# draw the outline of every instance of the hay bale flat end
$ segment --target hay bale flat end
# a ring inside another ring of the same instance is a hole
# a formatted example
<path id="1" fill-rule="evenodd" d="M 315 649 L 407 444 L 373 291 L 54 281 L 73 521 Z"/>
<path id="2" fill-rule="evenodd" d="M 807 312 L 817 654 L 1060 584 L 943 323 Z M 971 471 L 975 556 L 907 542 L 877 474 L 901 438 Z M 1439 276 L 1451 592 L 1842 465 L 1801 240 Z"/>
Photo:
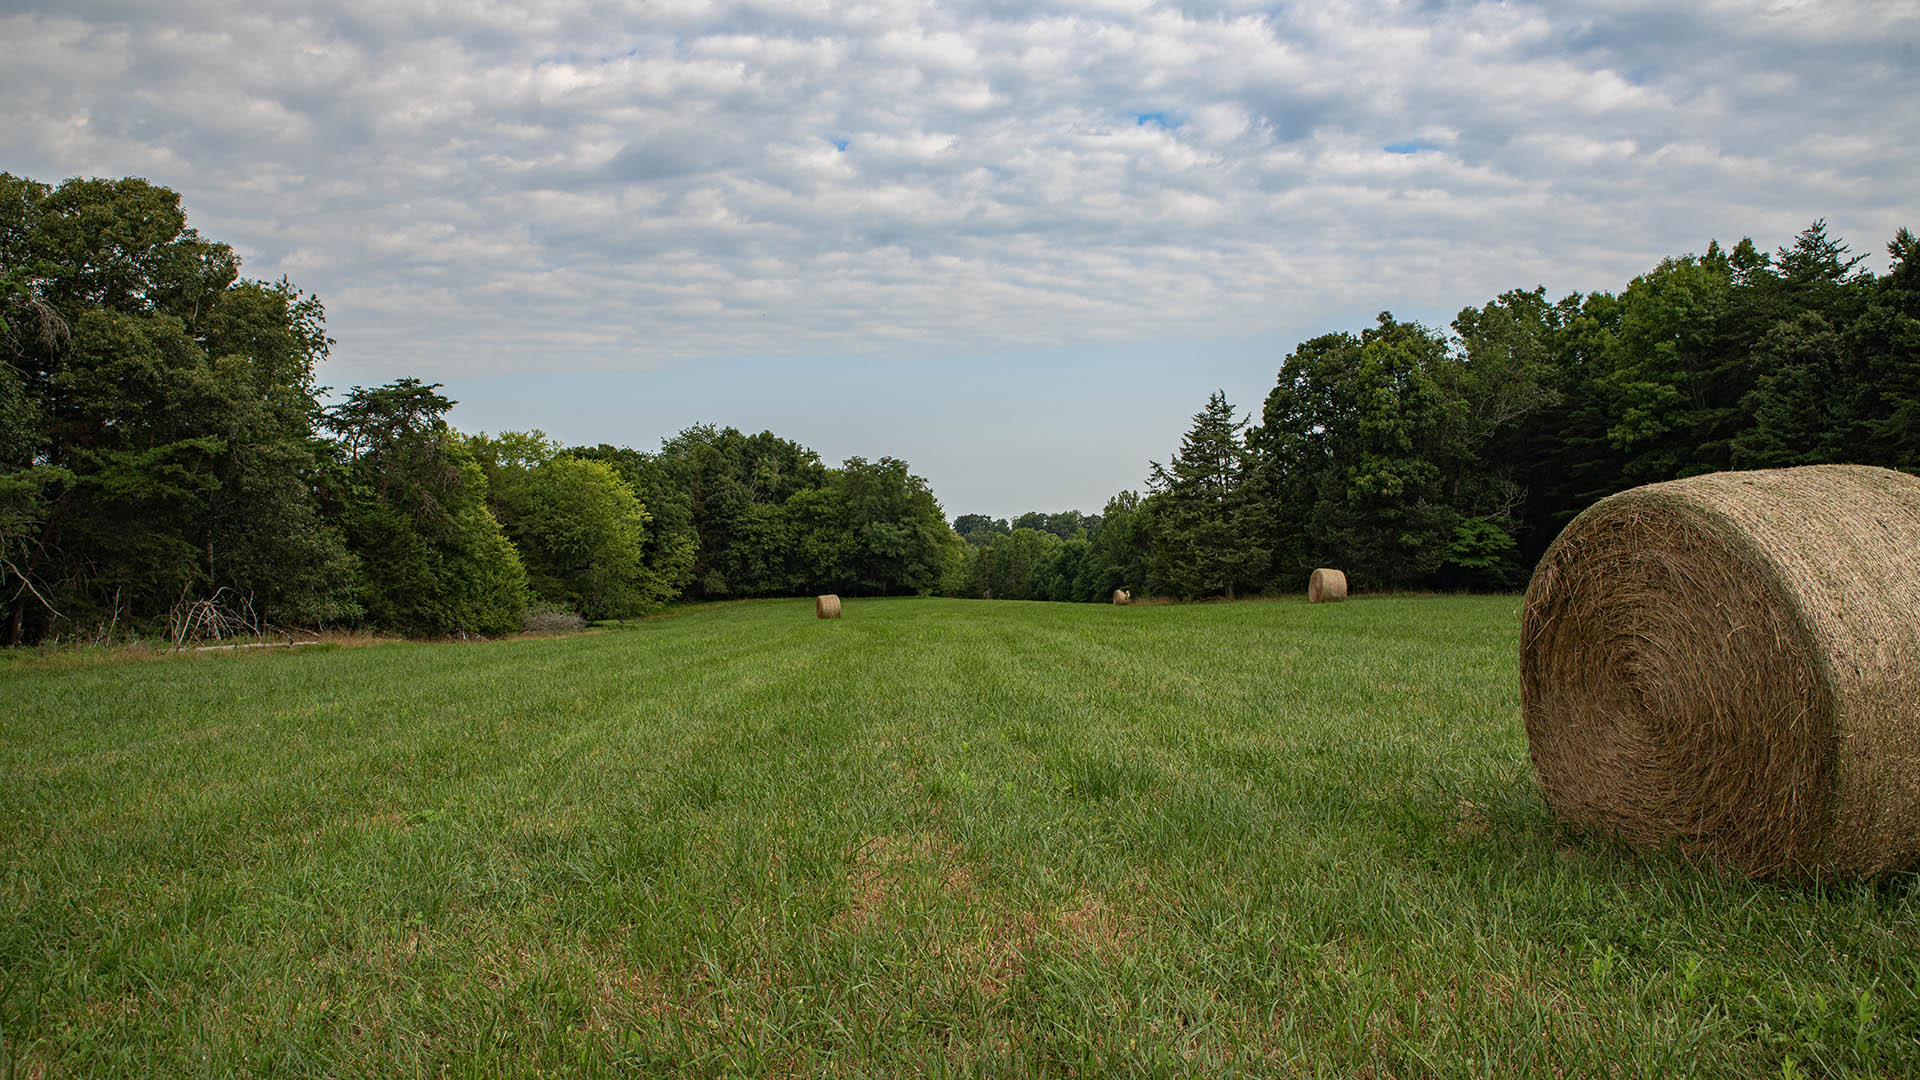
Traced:
<path id="1" fill-rule="evenodd" d="M 1755 877 L 1868 875 L 1920 862 L 1920 588 L 1920 477 L 1868 466 L 1826 465 L 1711 474 L 1637 488 L 1603 499 L 1571 522 L 1545 553 L 1528 587 L 1521 627 L 1522 714 L 1535 771 L 1549 804 L 1569 820 L 1647 847 L 1669 844 L 1728 863 Z"/>

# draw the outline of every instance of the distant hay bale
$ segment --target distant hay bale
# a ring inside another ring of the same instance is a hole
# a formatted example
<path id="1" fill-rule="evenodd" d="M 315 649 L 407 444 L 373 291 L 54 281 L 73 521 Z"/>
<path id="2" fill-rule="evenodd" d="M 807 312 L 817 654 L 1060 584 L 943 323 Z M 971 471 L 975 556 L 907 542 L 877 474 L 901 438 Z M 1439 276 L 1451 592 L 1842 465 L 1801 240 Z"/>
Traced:
<path id="1" fill-rule="evenodd" d="M 1546 552 L 1529 585 L 1522 622 L 1522 707 L 1533 763 L 1549 804 L 1569 819 L 1645 846 L 1668 843 L 1727 862 L 1752 875 L 1867 875 L 1920 860 L 1920 478 L 1867 466 L 1811 466 L 1793 469 L 1721 473 L 1646 486 L 1603 499 L 1573 521 Z"/>
<path id="2" fill-rule="evenodd" d="M 841 617 L 841 605 L 839 597 L 835 594 L 824 594 L 816 597 L 816 614 L 819 619 L 837 619 Z"/>
<path id="3" fill-rule="evenodd" d="M 1308 582 L 1308 598 L 1310 603 L 1338 602 L 1347 598 L 1347 581 L 1344 572 L 1336 569 L 1320 568 L 1313 571 Z"/>
<path id="4" fill-rule="evenodd" d="M 1116 589 L 1113 594 L 1111 602 L 1115 605 L 1126 605 L 1131 603 L 1131 595 L 1129 591 L 1121 589 Z"/>

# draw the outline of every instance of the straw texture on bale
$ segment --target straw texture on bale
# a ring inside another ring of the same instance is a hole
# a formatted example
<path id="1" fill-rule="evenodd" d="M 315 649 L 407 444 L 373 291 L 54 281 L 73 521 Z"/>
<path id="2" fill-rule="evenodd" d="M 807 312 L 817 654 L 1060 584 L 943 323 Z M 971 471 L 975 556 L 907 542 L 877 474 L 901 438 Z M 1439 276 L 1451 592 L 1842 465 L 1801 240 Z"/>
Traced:
<path id="1" fill-rule="evenodd" d="M 1920 859 L 1920 478 L 1867 466 L 1809 466 L 1801 468 L 1712 474 L 1634 489 L 1602 500 L 1570 523 L 1545 554 L 1529 585 L 1522 621 L 1522 708 L 1533 764 L 1547 799 L 1566 818 L 1645 846 L 1668 843 L 1730 863 L 1752 876 L 1851 876 L 1905 867 Z"/>
<path id="2" fill-rule="evenodd" d="M 837 594 L 824 594 L 816 597 L 816 613 L 818 619 L 837 619 L 841 617 L 841 602 Z"/>
<path id="3" fill-rule="evenodd" d="M 1347 581 L 1344 572 L 1336 569 L 1321 568 L 1313 571 L 1308 582 L 1308 598 L 1311 603 L 1318 603 L 1343 601 L 1347 596 Z"/>
<path id="4" fill-rule="evenodd" d="M 1131 596 L 1129 591 L 1116 589 L 1113 594 L 1112 601 L 1113 605 L 1128 605 L 1131 601 Z"/>

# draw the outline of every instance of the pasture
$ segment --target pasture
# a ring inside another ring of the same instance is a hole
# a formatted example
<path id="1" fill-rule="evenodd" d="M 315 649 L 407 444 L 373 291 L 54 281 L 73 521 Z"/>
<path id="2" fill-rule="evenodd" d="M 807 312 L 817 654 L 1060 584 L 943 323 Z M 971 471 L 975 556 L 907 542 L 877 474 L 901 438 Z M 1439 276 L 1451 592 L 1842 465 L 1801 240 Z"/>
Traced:
<path id="1" fill-rule="evenodd" d="M 815 620 L 812 599 L 706 606 L 605 634 L 472 644 L 393 643 L 129 661 L 17 655 L 0 674 L 0 1076 L 722 1075 L 813 1076 L 1900 1075 L 1920 1072 L 1920 877 L 1908 872 L 1857 884 L 1754 884 L 1671 851 L 1643 855 L 1559 825 L 1537 792 L 1518 715 L 1518 597 L 1402 597 L 1152 607 L 847 598 L 844 619 Z"/>

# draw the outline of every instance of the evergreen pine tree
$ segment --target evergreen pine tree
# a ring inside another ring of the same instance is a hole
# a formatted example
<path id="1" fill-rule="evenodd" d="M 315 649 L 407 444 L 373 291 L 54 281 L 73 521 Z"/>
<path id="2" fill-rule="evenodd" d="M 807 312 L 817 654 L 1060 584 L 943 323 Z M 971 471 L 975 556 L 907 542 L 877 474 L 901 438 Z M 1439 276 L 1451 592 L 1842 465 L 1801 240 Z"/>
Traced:
<path id="1" fill-rule="evenodd" d="M 1151 462 L 1149 485 L 1150 584 L 1186 598 L 1221 593 L 1232 600 L 1239 585 L 1258 581 L 1267 568 L 1269 554 L 1261 544 L 1256 508 L 1248 482 L 1251 472 L 1242 433 L 1247 421 L 1234 419 L 1234 410 L 1221 391 L 1215 391 L 1183 440 L 1180 450 L 1166 466 Z"/>

